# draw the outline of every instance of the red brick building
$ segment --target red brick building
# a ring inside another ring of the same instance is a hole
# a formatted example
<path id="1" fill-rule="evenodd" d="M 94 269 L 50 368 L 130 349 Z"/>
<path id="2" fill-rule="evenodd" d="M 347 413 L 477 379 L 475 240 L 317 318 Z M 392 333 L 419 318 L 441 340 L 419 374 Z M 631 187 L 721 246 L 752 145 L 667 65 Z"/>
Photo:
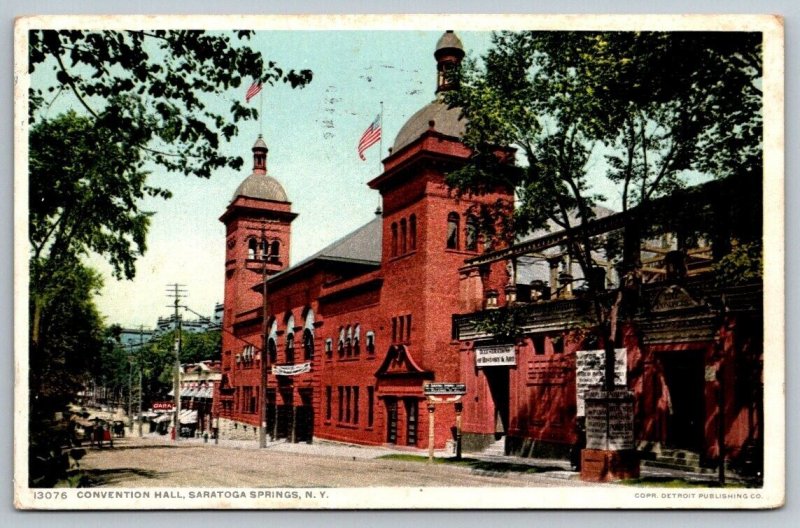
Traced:
<path id="1" fill-rule="evenodd" d="M 445 72 L 459 64 L 465 53 L 456 34 L 447 31 L 437 43 L 435 54 L 438 76 L 437 98 L 414 114 L 400 130 L 384 163 L 384 172 L 368 184 L 382 195 L 382 212 L 367 224 L 292 267 L 287 267 L 291 224 L 296 215 L 282 187 L 267 171 L 267 147 L 260 138 L 253 147 L 253 173 L 242 182 L 222 218 L 227 230 L 222 380 L 214 398 L 221 436 L 256 439 L 261 420 L 261 346 L 266 332 L 270 367 L 267 389 L 267 433 L 276 438 L 309 442 L 314 437 L 369 444 L 394 444 L 427 448 L 428 433 L 423 382 L 460 380 L 459 345 L 452 340 L 452 315 L 461 311 L 458 272 L 465 262 L 492 245 L 479 239 L 474 211 L 481 206 L 512 199 L 508 192 L 456 197 L 444 182 L 445 173 L 463 163 L 469 152 L 460 141 L 465 126 L 458 109 L 448 109 L 438 94 L 451 88 Z M 445 447 L 455 420 L 453 406 L 442 405 L 436 415 L 435 447 Z M 262 319 L 263 274 L 267 275 L 267 326 Z"/>
<path id="2" fill-rule="evenodd" d="M 466 127 L 458 109 L 450 109 L 438 98 L 415 113 L 398 133 L 381 175 L 368 184 L 382 195 L 382 210 L 367 224 L 292 267 L 288 267 L 291 223 L 296 216 L 281 185 L 267 173 L 267 145 L 259 138 L 253 148 L 253 173 L 241 183 L 223 216 L 227 239 L 221 382 L 215 392 L 214 410 L 222 436 L 256 440 L 262 417 L 261 350 L 266 335 L 269 369 L 265 426 L 270 437 L 309 442 L 314 437 L 358 443 L 428 447 L 424 382 L 465 382 L 468 391 L 463 400 L 464 450 L 482 449 L 498 441 L 503 453 L 566 456 L 579 439 L 581 361 L 603 347 L 586 321 L 591 309 L 579 286 L 581 278 L 563 248 L 563 233 L 543 233 L 511 247 L 479 236 L 476 215 L 481 208 L 513 201 L 512 193 L 505 189 L 479 196 L 456 196 L 444 182 L 445 173 L 463 164 L 471 152 L 459 141 Z M 698 466 L 719 460 L 719 439 L 723 440 L 727 459 L 758 466 L 763 438 L 762 372 L 762 288 L 760 282 L 726 287 L 715 281 L 713 267 L 747 229 L 760 224 L 758 177 L 755 185 L 752 189 L 719 181 L 697 196 L 664 201 L 661 208 L 683 211 L 678 216 L 707 230 L 699 239 L 689 225 L 666 225 L 659 245 L 643 240 L 640 256 L 646 276 L 635 305 L 622 321 L 618 338 L 624 384 L 635 393 L 635 447 L 666 462 L 673 456 Z M 459 39 L 449 31 L 436 43 L 437 93 L 450 89 L 446 73 L 465 56 Z M 443 448 L 453 436 L 454 406 L 440 405 L 436 412 L 435 448 Z M 513 340 L 492 332 L 482 321 L 513 310 L 519 333 Z M 626 219 L 607 210 L 599 213 L 592 236 L 601 236 L 623 226 Z M 685 276 L 667 281 L 666 262 L 677 252 L 690 256 Z M 612 264 L 595 255 L 609 287 L 618 283 Z M 264 277 L 268 290 L 266 326 L 263 317 Z M 725 206 L 708 212 L 708 196 Z"/>
<path id="3" fill-rule="evenodd" d="M 641 241 L 638 258 L 641 276 L 624 305 L 615 342 L 619 356 L 618 384 L 632 390 L 634 397 L 634 445 L 644 458 L 656 464 L 686 467 L 717 466 L 722 446 L 726 463 L 755 474 L 763 464 L 763 285 L 754 277 L 741 281 L 726 280 L 718 271 L 718 265 L 738 243 L 761 238 L 760 176 L 745 175 L 687 190 L 654 203 L 647 214 L 658 222 L 660 236 Z M 564 232 L 545 233 L 500 251 L 470 259 L 461 271 L 462 291 L 474 310 L 454 316 L 454 337 L 460 341 L 462 362 L 461 380 L 467 384 L 469 406 L 464 404 L 465 449 L 480 448 L 501 438 L 504 453 L 528 456 L 568 456 L 573 445 L 579 444 L 579 425 L 582 421 L 581 378 L 603 371 L 602 341 L 593 322 L 593 303 L 579 287 L 571 288 L 569 283 L 580 284 L 578 271 L 563 248 Z M 595 237 L 621 231 L 626 224 L 625 213 L 603 215 L 586 228 Z M 500 275 L 512 296 L 495 301 L 497 286 L 492 280 L 497 262 L 508 263 L 513 273 Z M 497 321 L 513 319 L 516 334 L 503 336 Z M 618 285 L 616 274 L 610 269 L 603 283 Z M 501 358 L 492 364 L 487 358 Z"/>

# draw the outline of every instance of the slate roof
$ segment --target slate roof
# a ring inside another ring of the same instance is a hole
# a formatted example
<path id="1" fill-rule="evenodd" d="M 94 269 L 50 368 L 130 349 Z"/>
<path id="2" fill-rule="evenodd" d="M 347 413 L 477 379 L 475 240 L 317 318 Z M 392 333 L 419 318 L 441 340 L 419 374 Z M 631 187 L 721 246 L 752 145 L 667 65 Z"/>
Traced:
<path id="1" fill-rule="evenodd" d="M 286 275 L 313 262 L 319 260 L 379 266 L 381 260 L 382 244 L 382 216 L 377 215 L 371 221 L 327 246 L 321 250 L 292 266 L 272 276 L 270 281 Z"/>

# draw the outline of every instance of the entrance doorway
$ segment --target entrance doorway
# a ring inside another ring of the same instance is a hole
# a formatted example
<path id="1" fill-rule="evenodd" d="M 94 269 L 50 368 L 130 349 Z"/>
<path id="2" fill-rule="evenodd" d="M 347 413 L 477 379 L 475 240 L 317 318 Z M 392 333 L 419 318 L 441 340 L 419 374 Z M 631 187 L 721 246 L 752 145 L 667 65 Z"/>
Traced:
<path id="1" fill-rule="evenodd" d="M 407 428 L 406 441 L 408 446 L 416 446 L 417 442 L 418 420 L 418 401 L 415 399 L 405 399 Z"/>
<path id="2" fill-rule="evenodd" d="M 385 402 L 387 413 L 387 443 L 392 444 L 397 444 L 397 430 L 398 412 L 397 399 L 393 398 L 386 398 Z"/>
<path id="3" fill-rule="evenodd" d="M 495 438 L 499 440 L 507 433 L 509 422 L 509 369 L 506 367 L 490 367 L 483 369 L 494 405 L 494 422 Z"/>
<path id="4" fill-rule="evenodd" d="M 296 429 L 295 442 L 303 442 L 312 443 L 313 439 L 314 412 L 313 409 L 313 393 L 312 389 L 299 389 L 300 405 L 296 409 Z"/>
<path id="5" fill-rule="evenodd" d="M 705 403 L 704 360 L 703 351 L 683 351 L 661 353 L 659 359 L 663 368 L 665 380 L 671 403 L 671 412 L 667 417 L 667 427 L 666 442 L 668 447 L 698 452 L 702 451 L 704 434 Z"/>

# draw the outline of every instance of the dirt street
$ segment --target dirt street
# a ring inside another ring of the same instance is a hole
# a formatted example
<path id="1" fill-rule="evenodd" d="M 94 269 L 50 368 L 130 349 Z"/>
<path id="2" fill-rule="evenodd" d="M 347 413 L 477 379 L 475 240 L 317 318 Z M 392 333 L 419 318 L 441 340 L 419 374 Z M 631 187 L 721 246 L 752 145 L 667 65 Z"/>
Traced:
<path id="1" fill-rule="evenodd" d="M 80 463 L 80 468 L 87 472 L 94 486 L 135 487 L 286 487 L 459 486 L 479 487 L 486 486 L 542 487 L 581 486 L 582 482 L 547 475 L 506 471 L 489 471 L 449 464 L 431 464 L 409 461 L 368 458 L 375 456 L 376 449 L 359 451 L 354 448 L 314 447 L 315 454 L 307 452 L 312 446 L 297 446 L 298 452 L 291 452 L 292 446 L 284 446 L 282 450 L 271 448 L 260 450 L 252 446 L 243 447 L 186 441 L 175 444 L 165 439 L 129 437 L 116 440 L 114 448 L 90 449 Z"/>

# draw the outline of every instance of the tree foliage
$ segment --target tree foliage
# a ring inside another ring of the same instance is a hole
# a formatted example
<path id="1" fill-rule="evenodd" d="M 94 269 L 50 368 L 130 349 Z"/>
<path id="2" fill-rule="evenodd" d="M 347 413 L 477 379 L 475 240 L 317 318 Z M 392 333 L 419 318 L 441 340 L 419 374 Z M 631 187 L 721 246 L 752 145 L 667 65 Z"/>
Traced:
<path id="1" fill-rule="evenodd" d="M 106 257 L 119 277 L 131 278 L 135 273 L 134 262 L 147 249 L 145 240 L 151 214 L 140 209 L 141 199 L 147 196 L 169 197 L 169 191 L 146 184 L 147 173 L 143 169 L 143 160 L 137 147 L 142 141 L 123 128 L 98 126 L 96 120 L 70 111 L 53 119 L 43 120 L 32 127 L 29 138 L 29 234 L 32 262 L 48 263 L 47 270 L 57 269 L 61 261 L 84 256 L 90 252 Z M 34 276 L 37 282 L 47 281 L 47 277 Z"/>
<path id="2" fill-rule="evenodd" d="M 171 171 L 207 177 L 221 167 L 241 168 L 242 158 L 221 155 L 218 150 L 222 138 L 229 140 L 237 135 L 239 122 L 258 117 L 257 109 L 243 104 L 244 89 L 252 81 L 270 85 L 283 81 L 300 88 L 312 80 L 311 70 L 283 70 L 274 62 L 265 60 L 260 53 L 243 44 L 252 37 L 253 31 L 237 31 L 232 35 L 195 30 L 113 31 L 51 30 L 34 30 L 29 33 L 29 72 L 37 75 L 35 85 L 31 87 L 29 114 L 32 122 L 63 91 L 71 92 L 85 112 L 97 119 L 98 127 L 126 129 L 146 158 Z M 227 102 L 231 105 L 225 111 L 216 109 L 228 89 L 244 88 Z"/>
<path id="3" fill-rule="evenodd" d="M 460 89 L 447 94 L 448 103 L 462 108 L 468 123 L 464 141 L 476 152 L 469 165 L 450 174 L 449 182 L 458 189 L 478 190 L 494 183 L 510 184 L 516 189 L 515 232 L 519 235 L 553 224 L 566 229 L 594 218 L 594 206 L 603 199 L 618 198 L 624 211 L 684 187 L 689 170 L 718 178 L 747 172 L 759 179 L 761 166 L 761 42 L 759 33 L 505 32 L 493 36 L 493 45 L 480 66 L 474 60 L 458 73 Z M 519 150 L 520 171 L 499 171 L 495 145 L 510 145 Z M 591 240 L 574 240 L 570 251 L 586 272 L 591 265 Z M 603 179 L 612 184 L 617 196 L 599 195 L 597 184 Z"/>
<path id="4" fill-rule="evenodd" d="M 685 187 L 690 170 L 716 178 L 744 174 L 759 180 L 762 166 L 761 35 L 757 33 L 575 32 L 528 32 L 497 32 L 482 65 L 472 61 L 455 73 L 460 89 L 445 93 L 446 101 L 461 108 L 468 121 L 464 141 L 475 153 L 465 167 L 449 174 L 448 183 L 460 191 L 480 192 L 497 184 L 515 188 L 514 234 L 518 236 L 554 225 L 566 230 L 593 220 L 598 202 L 618 197 L 623 211 L 630 211 L 623 240 L 623 277 L 615 296 L 600 294 L 601 286 L 590 279 L 586 284 L 606 353 L 606 380 L 612 380 L 617 319 L 624 302 L 637 292 L 640 243 L 649 203 Z M 593 251 L 612 242 L 586 236 L 584 230 L 575 230 L 563 248 L 582 269 L 584 278 L 595 277 Z M 497 146 L 517 148 L 520 171 L 503 170 Z M 600 180 L 610 185 L 618 196 L 600 195 Z M 509 329 L 497 325 L 507 335 Z"/>

